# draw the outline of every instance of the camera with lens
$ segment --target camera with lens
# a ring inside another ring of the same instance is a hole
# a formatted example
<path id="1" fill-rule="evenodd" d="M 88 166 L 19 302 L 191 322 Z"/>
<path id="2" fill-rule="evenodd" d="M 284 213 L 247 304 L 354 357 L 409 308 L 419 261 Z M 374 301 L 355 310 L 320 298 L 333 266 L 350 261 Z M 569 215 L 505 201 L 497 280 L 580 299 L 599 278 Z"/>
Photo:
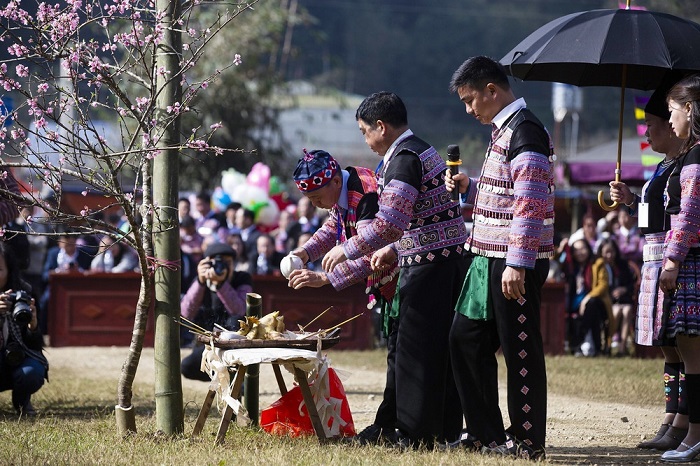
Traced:
<path id="1" fill-rule="evenodd" d="M 19 325 L 24 326 L 29 324 L 32 320 L 31 303 L 32 297 L 25 291 L 19 290 L 10 295 L 10 301 L 13 305 L 12 314 L 12 320 Z"/>
<path id="2" fill-rule="evenodd" d="M 211 265 L 214 270 L 215 274 L 219 276 L 224 275 L 228 270 L 228 264 L 222 256 L 214 256 L 211 261 Z"/>

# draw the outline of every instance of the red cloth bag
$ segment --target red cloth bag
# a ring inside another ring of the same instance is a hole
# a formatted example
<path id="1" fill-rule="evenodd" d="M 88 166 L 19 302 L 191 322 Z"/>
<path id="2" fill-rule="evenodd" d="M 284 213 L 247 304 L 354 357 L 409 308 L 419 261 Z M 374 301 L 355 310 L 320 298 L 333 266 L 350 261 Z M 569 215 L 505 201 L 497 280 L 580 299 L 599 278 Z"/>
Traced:
<path id="1" fill-rule="evenodd" d="M 302 404 L 303 398 L 300 387 L 296 386 L 261 412 L 260 425 L 267 433 L 296 437 L 315 434 L 306 406 Z M 354 423 L 345 391 L 341 381 L 333 369 L 329 367 L 328 372 L 330 392 L 330 397 L 342 400 L 340 415 L 345 424 L 340 426 L 339 436 L 355 436 Z M 333 420 L 330 418 L 328 426 L 330 427 Z"/>

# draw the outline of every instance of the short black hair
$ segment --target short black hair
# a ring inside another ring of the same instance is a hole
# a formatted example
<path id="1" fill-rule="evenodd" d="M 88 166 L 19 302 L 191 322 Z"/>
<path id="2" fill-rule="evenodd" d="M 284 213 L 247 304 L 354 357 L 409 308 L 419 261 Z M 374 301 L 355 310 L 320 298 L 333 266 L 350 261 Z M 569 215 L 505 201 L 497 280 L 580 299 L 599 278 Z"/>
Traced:
<path id="1" fill-rule="evenodd" d="M 226 207 L 226 211 L 231 209 L 236 210 L 240 209 L 242 206 L 243 205 L 239 202 L 233 201 L 234 202 L 230 202 Z"/>
<path id="2" fill-rule="evenodd" d="M 380 120 L 396 128 L 408 125 L 407 110 L 402 100 L 396 94 L 385 91 L 372 94 L 364 99 L 356 111 L 356 120 L 362 120 L 371 127 L 375 126 L 377 121 Z"/>
<path id="3" fill-rule="evenodd" d="M 504 89 L 509 90 L 510 86 L 505 68 L 498 62 L 490 57 L 482 56 L 475 56 L 465 60 L 454 73 L 451 79 L 449 87 L 450 92 L 455 93 L 462 87 L 467 86 L 479 90 L 483 89 L 490 82 L 495 84 Z"/>
<path id="4" fill-rule="evenodd" d="M 208 203 L 211 201 L 211 195 L 206 191 L 201 191 L 195 195 L 196 198 L 205 202 Z"/>

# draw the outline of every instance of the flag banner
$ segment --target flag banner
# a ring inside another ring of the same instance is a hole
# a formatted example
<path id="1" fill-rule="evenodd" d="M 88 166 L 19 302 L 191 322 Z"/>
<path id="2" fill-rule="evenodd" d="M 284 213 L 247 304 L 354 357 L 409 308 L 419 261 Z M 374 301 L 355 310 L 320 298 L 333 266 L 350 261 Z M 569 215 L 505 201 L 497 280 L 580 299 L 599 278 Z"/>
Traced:
<path id="1" fill-rule="evenodd" d="M 665 157 L 663 155 L 655 153 L 642 153 L 641 157 L 642 161 L 642 165 L 646 167 L 655 166 Z"/>

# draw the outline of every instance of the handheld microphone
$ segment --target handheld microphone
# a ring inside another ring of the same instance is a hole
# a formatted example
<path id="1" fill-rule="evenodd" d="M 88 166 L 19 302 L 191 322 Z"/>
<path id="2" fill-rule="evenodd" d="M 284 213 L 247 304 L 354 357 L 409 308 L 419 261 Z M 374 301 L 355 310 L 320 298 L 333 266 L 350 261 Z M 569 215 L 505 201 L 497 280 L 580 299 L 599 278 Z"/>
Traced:
<path id="1" fill-rule="evenodd" d="M 447 156 L 448 160 L 446 163 L 450 171 L 451 176 L 453 177 L 459 173 L 459 167 L 462 163 L 460 156 L 460 151 L 458 145 L 449 145 L 447 148 Z M 456 184 L 455 189 L 451 192 L 451 196 L 453 201 L 459 202 L 460 192 L 459 194 L 458 184 Z"/>

